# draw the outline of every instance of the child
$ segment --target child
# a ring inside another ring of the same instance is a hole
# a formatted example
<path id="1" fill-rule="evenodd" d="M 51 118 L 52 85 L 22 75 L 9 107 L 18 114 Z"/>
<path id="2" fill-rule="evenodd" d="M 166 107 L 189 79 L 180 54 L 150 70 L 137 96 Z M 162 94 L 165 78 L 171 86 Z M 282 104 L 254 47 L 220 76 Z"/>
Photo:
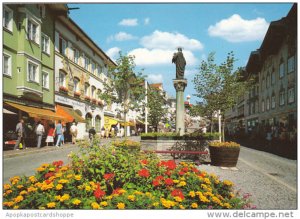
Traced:
<path id="1" fill-rule="evenodd" d="M 49 125 L 50 128 L 49 128 L 46 140 L 46 142 L 48 147 L 48 143 L 52 143 L 52 147 L 54 143 L 54 125 L 52 124 Z"/>

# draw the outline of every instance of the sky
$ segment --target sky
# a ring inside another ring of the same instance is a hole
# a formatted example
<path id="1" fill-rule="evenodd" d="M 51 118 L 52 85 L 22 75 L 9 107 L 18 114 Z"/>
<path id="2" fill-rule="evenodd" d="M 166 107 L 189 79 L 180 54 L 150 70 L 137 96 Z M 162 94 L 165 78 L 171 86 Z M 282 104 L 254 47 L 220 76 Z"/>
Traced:
<path id="1" fill-rule="evenodd" d="M 235 67 L 244 67 L 247 63 L 250 53 L 260 47 L 269 26 L 270 22 L 281 19 L 287 15 L 292 6 L 292 3 L 199 3 L 155 3 L 147 4 L 143 3 L 109 4 L 92 3 L 84 4 L 68 4 L 68 8 L 79 7 L 79 10 L 71 10 L 69 15 L 96 44 L 113 60 L 117 59 L 121 50 L 122 54 L 135 55 L 136 71 L 142 71 L 149 83 L 163 83 L 164 90 L 174 98 L 176 94 L 172 79 L 176 78 L 175 65 L 171 62 L 173 53 L 177 51 L 177 47 L 182 47 L 186 61 L 185 78 L 189 81 L 185 91 L 185 97 L 190 94 L 192 104 L 200 100 L 195 97 L 194 85 L 192 81 L 200 66 L 202 60 L 206 60 L 209 53 L 214 52 L 216 63 L 220 64 L 225 61 L 228 53 L 233 50 L 236 60 Z"/>

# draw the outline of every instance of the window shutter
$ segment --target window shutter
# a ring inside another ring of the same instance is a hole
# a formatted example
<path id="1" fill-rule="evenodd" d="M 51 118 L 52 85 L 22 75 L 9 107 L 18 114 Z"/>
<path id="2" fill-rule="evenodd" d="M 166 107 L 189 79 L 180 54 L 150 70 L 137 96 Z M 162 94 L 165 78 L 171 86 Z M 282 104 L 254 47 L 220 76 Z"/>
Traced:
<path id="1" fill-rule="evenodd" d="M 56 30 L 55 33 L 55 51 L 59 52 L 59 34 Z"/>

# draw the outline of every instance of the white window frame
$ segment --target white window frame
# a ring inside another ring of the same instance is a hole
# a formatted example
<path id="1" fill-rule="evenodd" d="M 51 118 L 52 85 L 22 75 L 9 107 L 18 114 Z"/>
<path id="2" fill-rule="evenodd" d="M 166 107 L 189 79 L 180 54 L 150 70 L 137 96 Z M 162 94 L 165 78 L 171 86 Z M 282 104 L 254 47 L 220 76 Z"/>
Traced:
<path id="1" fill-rule="evenodd" d="M 96 90 L 97 90 L 95 86 L 91 86 L 91 96 L 92 98 L 96 98 Z"/>
<path id="2" fill-rule="evenodd" d="M 273 70 L 271 73 L 271 85 L 274 85 L 276 80 L 275 73 Z"/>
<path id="3" fill-rule="evenodd" d="M 262 100 L 262 112 L 265 112 L 265 102 L 266 101 Z"/>
<path id="4" fill-rule="evenodd" d="M 42 52 L 46 53 L 46 54 L 50 55 L 50 38 L 46 35 L 42 33 L 41 46 L 42 44 Z M 46 44 L 46 48 L 45 50 L 45 46 Z"/>
<path id="5" fill-rule="evenodd" d="M 270 100 L 269 96 L 266 100 L 266 111 L 269 111 L 270 109 Z"/>
<path id="6" fill-rule="evenodd" d="M 295 101 L 295 88 L 293 87 L 291 88 L 289 88 L 288 91 L 288 103 L 291 104 L 289 103 L 294 103 Z"/>
<path id="7" fill-rule="evenodd" d="M 285 74 L 285 66 L 284 62 L 281 62 L 279 66 L 279 78 L 283 78 Z"/>
<path id="8" fill-rule="evenodd" d="M 65 38 L 61 35 L 59 35 L 59 52 L 64 56 L 68 55 L 67 54 L 67 42 Z M 61 44 L 60 42 L 61 40 Z"/>
<path id="9" fill-rule="evenodd" d="M 90 70 L 89 69 L 90 60 L 88 56 L 84 55 L 84 67 L 86 70 Z"/>
<path id="10" fill-rule="evenodd" d="M 102 72 L 102 68 L 101 65 L 97 65 L 97 75 L 99 78 Z"/>
<path id="11" fill-rule="evenodd" d="M 89 96 L 89 95 L 90 91 L 89 93 L 90 85 L 87 83 L 85 83 L 84 88 L 84 94 L 85 96 Z"/>
<path id="12" fill-rule="evenodd" d="M 12 32 L 13 32 L 13 10 L 4 5 L 3 10 L 3 27 L 8 30 Z M 9 18 L 8 18 L 9 20 L 7 24 L 7 27 L 6 25 L 5 12 L 8 12 L 9 14 Z"/>
<path id="13" fill-rule="evenodd" d="M 279 95 L 279 105 L 281 106 L 285 105 L 285 91 L 284 90 L 280 92 Z"/>
<path id="14" fill-rule="evenodd" d="M 287 73 L 290 73 L 295 71 L 295 56 L 292 56 L 288 58 L 288 64 Z"/>
<path id="15" fill-rule="evenodd" d="M 72 91 L 77 92 L 79 92 L 80 88 L 79 90 L 79 84 L 80 80 L 78 78 L 74 78 L 73 80 L 74 86 L 74 90 Z M 76 84 L 75 82 L 76 80 Z"/>
<path id="16" fill-rule="evenodd" d="M 28 60 L 27 63 L 27 78 L 28 82 L 32 82 L 39 83 L 39 64 L 31 60 Z M 30 76 L 30 65 L 34 66 L 36 67 L 35 78 L 32 80 Z"/>
<path id="17" fill-rule="evenodd" d="M 12 76 L 12 56 L 5 53 L 3 53 L 3 74 L 8 76 Z M 8 58 L 8 63 L 7 72 L 6 74 L 4 70 L 6 69 L 5 68 L 4 66 L 5 60 L 4 62 L 5 57 Z"/>
<path id="18" fill-rule="evenodd" d="M 78 49 L 74 48 L 74 62 L 79 65 L 80 55 L 80 53 Z"/>
<path id="19" fill-rule="evenodd" d="M 34 42 L 39 45 L 40 43 L 40 26 L 39 22 L 38 22 L 30 16 L 27 16 L 27 24 L 26 28 L 27 32 L 27 40 L 33 41 Z M 34 37 L 33 39 L 32 33 L 33 32 L 29 31 L 29 27 L 30 23 L 36 26 L 36 32 L 34 36 Z"/>
<path id="20" fill-rule="evenodd" d="M 48 89 L 49 89 L 49 73 L 45 71 L 42 71 L 42 87 Z M 44 77 L 46 74 L 46 84 L 44 83 L 45 81 L 44 82 Z"/>
<path id="21" fill-rule="evenodd" d="M 94 61 L 91 61 L 91 73 L 94 74 L 95 74 L 96 65 Z"/>
<path id="22" fill-rule="evenodd" d="M 66 73 L 63 71 L 59 71 L 59 79 L 58 77 L 59 83 L 59 87 L 62 86 L 62 87 L 66 87 Z M 61 77 L 61 75 L 64 75 L 64 77 Z M 63 78 L 62 82 L 61 79 L 61 78 Z"/>
<path id="23" fill-rule="evenodd" d="M 276 98 L 274 94 L 272 97 L 271 95 L 271 108 L 274 109 L 275 109 L 276 105 Z"/>

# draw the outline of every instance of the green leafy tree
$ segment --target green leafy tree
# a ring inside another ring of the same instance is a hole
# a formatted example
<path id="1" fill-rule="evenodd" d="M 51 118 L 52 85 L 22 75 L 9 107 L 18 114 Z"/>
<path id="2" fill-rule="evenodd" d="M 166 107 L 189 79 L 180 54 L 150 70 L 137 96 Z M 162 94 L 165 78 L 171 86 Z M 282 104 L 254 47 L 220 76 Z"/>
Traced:
<path id="1" fill-rule="evenodd" d="M 138 109 L 141 103 L 145 96 L 144 81 L 144 77 L 141 72 L 136 72 L 135 67 L 134 56 L 124 55 L 120 52 L 119 57 L 116 61 L 116 66 L 109 67 L 108 74 L 109 80 L 103 83 L 104 85 L 104 90 L 99 96 L 109 104 L 116 103 L 121 106 L 119 110 L 124 116 L 124 122 L 126 126 L 127 114 L 130 110 Z M 127 132 L 125 130 L 125 137 Z"/>
<path id="2" fill-rule="evenodd" d="M 202 61 L 199 71 L 195 76 L 193 80 L 195 91 L 198 92 L 194 95 L 203 100 L 202 106 L 195 110 L 196 113 L 198 109 L 200 116 L 204 112 L 211 115 L 215 112 L 219 110 L 221 111 L 221 115 L 223 119 L 223 129 L 225 124 L 224 115 L 225 111 L 232 108 L 236 103 L 237 98 L 242 95 L 244 95 L 244 93 L 251 84 L 251 80 L 244 80 L 244 72 L 242 68 L 238 68 L 237 70 L 234 70 L 234 64 L 236 60 L 234 56 L 233 52 L 229 52 L 226 59 L 221 65 L 216 65 L 214 57 L 215 53 L 210 53 L 206 61 Z M 224 139 L 224 133 L 223 135 L 223 141 Z"/>
<path id="3" fill-rule="evenodd" d="M 165 101 L 162 95 L 159 90 L 154 88 L 148 91 L 148 103 L 149 113 L 148 117 L 150 125 L 151 125 L 155 128 L 156 132 L 160 121 L 162 121 L 167 111 L 165 107 L 164 109 Z"/>

